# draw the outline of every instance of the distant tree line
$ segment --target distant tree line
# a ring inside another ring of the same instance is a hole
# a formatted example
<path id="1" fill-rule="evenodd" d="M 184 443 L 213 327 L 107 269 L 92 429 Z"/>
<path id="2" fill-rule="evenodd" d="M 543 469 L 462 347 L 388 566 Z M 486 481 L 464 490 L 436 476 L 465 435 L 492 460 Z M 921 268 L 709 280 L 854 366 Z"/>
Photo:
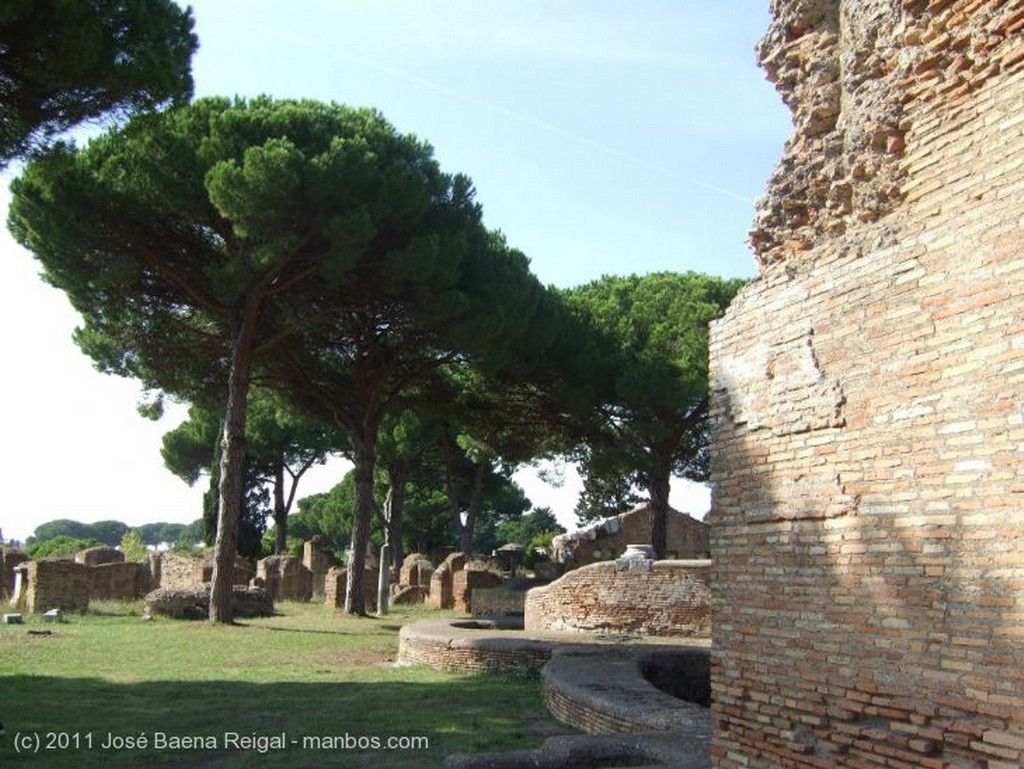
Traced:
<path id="1" fill-rule="evenodd" d="M 120 545 L 125 535 L 132 530 L 136 532 L 145 545 L 154 547 L 164 544 L 169 545 L 179 542 L 189 541 L 194 544 L 203 540 L 203 521 L 199 519 L 188 524 L 157 522 L 130 527 L 122 522 L 110 520 L 91 523 L 84 523 L 69 519 L 57 519 L 39 525 L 25 541 L 26 548 L 30 551 L 43 543 L 63 537 L 68 539 L 88 542 L 86 546 L 101 545 L 116 547 Z"/>

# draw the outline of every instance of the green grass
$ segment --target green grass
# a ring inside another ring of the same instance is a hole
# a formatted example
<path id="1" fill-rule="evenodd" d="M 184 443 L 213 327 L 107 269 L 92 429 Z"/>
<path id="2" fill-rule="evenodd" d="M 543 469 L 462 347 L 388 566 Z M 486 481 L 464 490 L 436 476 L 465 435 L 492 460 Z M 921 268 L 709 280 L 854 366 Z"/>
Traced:
<path id="1" fill-rule="evenodd" d="M 383 618 L 351 618 L 317 605 L 281 604 L 277 616 L 228 627 L 165 619 L 142 622 L 140 604 L 104 603 L 59 625 L 43 625 L 39 617 L 28 617 L 26 626 L 0 626 L 0 720 L 8 733 L 0 739 L 0 767 L 180 767 L 211 769 L 242 767 L 438 767 L 449 753 L 513 749 L 534 746 L 551 734 L 567 732 L 544 711 L 537 676 L 441 673 L 425 667 L 394 667 L 400 625 L 424 616 L 423 610 L 400 609 Z M 359 738 L 426 737 L 430 747 L 409 750 L 359 749 Z M 102 749 L 108 735 L 148 738 L 146 749 Z M 40 752 L 16 752 L 14 742 L 39 737 Z M 169 738 L 196 737 L 196 749 L 174 749 Z M 226 745 L 225 732 L 253 739 L 250 747 Z M 285 735 L 283 748 L 258 743 Z M 167 735 L 167 745 L 152 745 L 156 733 Z M 29 635 L 29 630 L 52 630 L 52 635 Z M 217 750 L 201 747 L 212 738 Z"/>

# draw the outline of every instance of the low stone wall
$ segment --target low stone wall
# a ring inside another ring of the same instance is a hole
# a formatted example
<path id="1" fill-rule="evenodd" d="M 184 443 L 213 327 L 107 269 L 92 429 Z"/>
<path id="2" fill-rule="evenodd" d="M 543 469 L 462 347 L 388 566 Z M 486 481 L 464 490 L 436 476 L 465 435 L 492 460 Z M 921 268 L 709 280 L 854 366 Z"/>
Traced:
<path id="1" fill-rule="evenodd" d="M 527 638 L 520 632 L 499 630 L 489 625 L 468 620 L 426 620 L 401 627 L 398 660 L 399 664 L 425 664 L 435 669 L 456 672 L 511 670 L 539 670 L 552 656 L 552 642 L 543 640 Z"/>
<path id="2" fill-rule="evenodd" d="M 696 561 L 658 561 L 651 563 L 649 571 L 620 570 L 615 563 L 597 563 L 571 571 L 549 585 L 532 589 L 527 594 L 525 609 L 525 626 L 528 631 L 560 631 L 602 633 L 622 633 L 676 637 L 709 637 L 711 632 L 710 560 Z"/>
<path id="3" fill-rule="evenodd" d="M 710 651 L 705 648 L 674 646 L 659 648 L 628 646 L 595 651 L 566 648 L 556 651 L 551 660 L 542 670 L 542 691 L 546 706 L 558 720 L 590 734 L 600 734 L 669 731 L 688 737 L 689 742 L 702 745 L 705 757 L 713 726 L 704 696 L 697 701 L 671 693 L 655 685 L 648 674 L 652 668 L 666 671 L 666 675 L 692 679 L 699 696 L 709 691 Z"/>
<path id="4" fill-rule="evenodd" d="M 192 556 L 167 552 L 159 555 L 159 579 L 155 581 L 154 587 L 173 589 L 180 589 L 190 587 L 202 583 L 203 571 L 202 573 L 203 563 L 201 559 Z"/>
<path id="5" fill-rule="evenodd" d="M 339 567 L 332 567 L 327 573 L 325 580 L 325 605 L 334 608 L 344 608 L 347 583 L 347 570 Z M 367 569 L 364 573 L 364 598 L 367 610 L 374 610 L 377 605 L 377 597 L 378 577 L 374 570 Z"/>
<path id="6" fill-rule="evenodd" d="M 145 596 L 150 588 L 150 574 L 148 564 L 133 562 L 122 562 L 111 561 L 87 568 L 87 573 L 90 598 L 96 600 L 136 600 Z"/>
<path id="7" fill-rule="evenodd" d="M 313 594 L 313 574 L 296 556 L 286 555 L 274 555 L 260 560 L 257 566 L 257 579 L 263 581 L 263 587 L 274 600 L 310 601 Z"/>
<path id="8" fill-rule="evenodd" d="M 159 564 L 155 559 L 151 559 L 151 571 L 154 576 L 152 588 L 182 589 L 210 582 L 212 578 L 213 565 L 212 561 L 195 556 L 166 552 L 159 554 Z M 249 567 L 244 558 L 237 557 L 234 570 L 233 585 L 240 586 L 247 586 L 250 578 Z"/>
<path id="9" fill-rule="evenodd" d="M 472 613 L 472 595 L 475 590 L 493 588 L 502 584 L 502 578 L 493 572 L 487 570 L 466 568 L 453 574 L 453 606 L 455 610 L 468 613 Z"/>
<path id="10" fill-rule="evenodd" d="M 18 566 L 16 570 L 21 576 L 23 588 L 18 599 L 18 607 L 29 613 L 41 613 L 55 608 L 67 612 L 88 610 L 90 598 L 90 585 L 89 568 L 82 564 L 66 560 L 42 560 L 40 561 L 28 561 Z"/>

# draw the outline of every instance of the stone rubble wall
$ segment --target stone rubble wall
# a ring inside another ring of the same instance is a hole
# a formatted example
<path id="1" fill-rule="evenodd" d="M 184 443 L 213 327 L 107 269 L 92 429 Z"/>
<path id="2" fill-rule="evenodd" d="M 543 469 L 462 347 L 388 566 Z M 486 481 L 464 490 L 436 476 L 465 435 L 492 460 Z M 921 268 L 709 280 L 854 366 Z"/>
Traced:
<path id="1" fill-rule="evenodd" d="M 650 562 L 647 571 L 620 570 L 614 562 L 592 564 L 569 572 L 549 585 L 528 590 L 525 606 L 525 629 L 529 632 L 548 631 L 690 637 L 709 637 L 711 633 L 711 614 L 710 561 L 667 560 Z"/>
<path id="2" fill-rule="evenodd" d="M 1024 765 L 1024 448 L 1024 70 L 1024 2 L 1020 0 L 774 0 L 774 22 L 759 52 L 794 114 L 795 132 L 760 209 L 753 237 L 761 271 L 712 330 L 712 551 L 714 562 L 713 709 L 718 725 L 711 750 L 716 767 L 908 767 L 1002 769 Z"/>
<path id="3" fill-rule="evenodd" d="M 649 543 L 651 532 L 651 512 L 649 507 L 643 506 L 579 530 L 555 537 L 553 543 L 553 559 L 570 569 L 597 562 L 614 560 L 624 553 L 628 544 Z M 709 526 L 680 511 L 670 509 L 667 521 L 666 560 L 706 558 L 709 552 Z"/>

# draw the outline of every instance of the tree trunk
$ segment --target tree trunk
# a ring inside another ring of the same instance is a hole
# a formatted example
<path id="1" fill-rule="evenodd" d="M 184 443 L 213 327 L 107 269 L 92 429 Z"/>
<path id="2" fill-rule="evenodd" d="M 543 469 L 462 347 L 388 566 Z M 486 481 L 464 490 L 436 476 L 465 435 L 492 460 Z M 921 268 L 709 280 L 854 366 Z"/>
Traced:
<path id="1" fill-rule="evenodd" d="M 475 467 L 468 511 L 465 524 L 462 528 L 460 539 L 460 547 L 463 552 L 469 554 L 471 550 L 476 521 L 482 507 L 484 483 L 489 465 L 488 461 L 477 462 Z"/>
<path id="2" fill-rule="evenodd" d="M 245 454 L 245 434 L 253 341 L 260 303 L 259 295 L 248 296 L 243 309 L 235 319 L 228 384 L 228 393 L 223 432 L 219 490 L 220 496 L 217 532 L 214 545 L 214 560 L 209 608 L 209 622 L 229 624 L 233 622 L 232 599 L 238 532 L 243 494 L 243 474 Z"/>
<path id="3" fill-rule="evenodd" d="M 353 454 L 356 495 L 356 504 L 352 532 L 352 548 L 348 565 L 345 604 L 345 613 L 362 616 L 367 614 L 364 591 L 366 552 L 369 540 L 370 525 L 374 511 L 373 494 L 373 480 L 375 460 L 375 438 L 376 428 L 362 436 L 352 436 Z"/>
<path id="4" fill-rule="evenodd" d="M 461 510 L 455 478 L 454 461 L 453 453 L 450 441 L 445 437 L 442 441 L 442 450 L 444 462 L 446 487 L 455 526 L 460 538 L 460 549 L 464 536 L 464 526 L 461 521 Z M 422 551 L 423 547 L 417 548 Z"/>
<path id="5" fill-rule="evenodd" d="M 280 461 L 275 468 L 274 491 L 274 510 L 273 515 L 275 531 L 275 554 L 279 555 L 284 553 L 287 548 L 287 525 L 288 509 L 286 505 L 284 489 L 285 475 L 284 462 Z"/>
<path id="6" fill-rule="evenodd" d="M 669 505 L 670 479 L 670 471 L 659 469 L 648 476 L 648 490 L 650 498 L 651 520 L 651 539 L 650 543 L 654 550 L 657 558 L 664 558 L 667 550 L 667 524 Z"/>

